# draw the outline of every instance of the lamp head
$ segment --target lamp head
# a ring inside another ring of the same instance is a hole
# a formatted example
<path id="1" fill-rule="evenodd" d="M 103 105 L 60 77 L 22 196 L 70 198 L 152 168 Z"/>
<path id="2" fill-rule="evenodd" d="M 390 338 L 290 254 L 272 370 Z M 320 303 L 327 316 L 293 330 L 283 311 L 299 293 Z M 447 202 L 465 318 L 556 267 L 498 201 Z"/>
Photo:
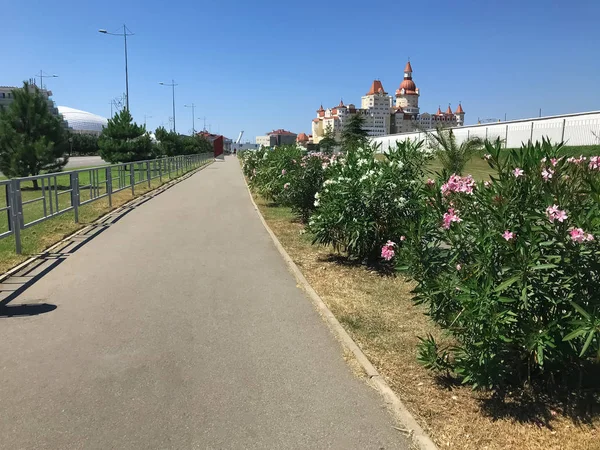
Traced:
<path id="1" fill-rule="evenodd" d="M 107 30 L 103 29 L 101 29 L 98 30 L 100 33 L 107 34 Z"/>

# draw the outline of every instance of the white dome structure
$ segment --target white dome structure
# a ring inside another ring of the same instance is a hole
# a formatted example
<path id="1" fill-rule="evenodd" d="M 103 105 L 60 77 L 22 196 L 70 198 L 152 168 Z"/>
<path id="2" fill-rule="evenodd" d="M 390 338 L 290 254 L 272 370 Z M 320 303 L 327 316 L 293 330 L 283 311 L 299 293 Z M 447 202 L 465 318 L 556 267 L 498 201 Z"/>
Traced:
<path id="1" fill-rule="evenodd" d="M 74 133 L 99 135 L 107 124 L 108 120 L 102 116 L 68 107 L 64 106 L 58 106 L 58 110 L 68 124 L 68 126 Z"/>

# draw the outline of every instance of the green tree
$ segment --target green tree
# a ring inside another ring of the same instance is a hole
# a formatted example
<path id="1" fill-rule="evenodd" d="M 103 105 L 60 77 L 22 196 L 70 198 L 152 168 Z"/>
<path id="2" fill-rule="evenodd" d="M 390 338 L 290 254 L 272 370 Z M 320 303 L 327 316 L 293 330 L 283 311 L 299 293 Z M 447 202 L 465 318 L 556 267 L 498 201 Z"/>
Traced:
<path id="1" fill-rule="evenodd" d="M 106 161 L 111 163 L 139 161 L 151 158 L 153 154 L 153 146 L 150 138 L 146 131 L 145 126 L 137 125 L 127 109 L 123 109 L 114 116 L 103 130 L 98 142 L 100 150 L 100 156 Z"/>
<path id="2" fill-rule="evenodd" d="M 349 151 L 347 149 L 363 147 L 368 144 L 368 132 L 363 129 L 365 119 L 362 114 L 357 113 L 350 116 L 343 128 L 341 136 L 341 143 L 344 151 Z"/>
<path id="3" fill-rule="evenodd" d="M 66 153 L 68 147 L 67 136 L 60 117 L 53 115 L 50 110 L 48 100 L 37 88 L 24 81 L 23 88 L 12 90 L 14 101 L 4 110 L 0 114 L 0 169 L 7 177 L 19 177 L 37 175 L 43 171 L 60 171 L 66 164 L 68 160 Z M 34 188 L 38 188 L 37 180 L 33 180 Z"/>
<path id="4" fill-rule="evenodd" d="M 324 137 L 319 141 L 319 147 L 321 151 L 327 154 L 332 154 L 334 149 L 337 145 L 335 138 L 335 134 L 331 125 L 329 124 L 326 128 L 324 133 Z"/>
<path id="5" fill-rule="evenodd" d="M 175 132 L 166 130 L 163 126 L 156 128 L 155 135 L 157 142 L 156 146 L 158 154 L 162 156 L 169 156 L 169 157 L 181 154 L 182 148 L 182 143 L 179 135 Z"/>
<path id="6" fill-rule="evenodd" d="M 70 146 L 70 153 L 78 155 L 97 155 L 99 151 L 98 140 L 98 136 L 86 134 L 74 133 L 70 132 L 68 139 Z"/>
<path id="7" fill-rule="evenodd" d="M 428 133 L 431 147 L 442 166 L 449 174 L 462 174 L 467 163 L 476 151 L 480 150 L 484 146 L 484 141 L 477 137 L 469 138 L 458 145 L 452 129 L 445 129 L 438 127 L 435 133 Z"/>

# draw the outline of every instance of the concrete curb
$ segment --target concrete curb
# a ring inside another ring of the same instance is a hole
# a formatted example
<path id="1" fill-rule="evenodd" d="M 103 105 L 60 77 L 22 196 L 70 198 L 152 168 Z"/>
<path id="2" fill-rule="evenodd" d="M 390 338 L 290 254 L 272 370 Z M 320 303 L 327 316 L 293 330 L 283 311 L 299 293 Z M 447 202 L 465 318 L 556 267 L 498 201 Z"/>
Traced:
<path id="1" fill-rule="evenodd" d="M 31 257 L 0 275 L 0 283 L 9 278 L 15 273 L 34 262 L 42 256 L 49 253 L 54 249 L 59 247 L 76 236 L 85 232 L 112 215 L 117 213 L 126 208 L 135 202 L 146 197 L 150 194 L 154 193 L 159 189 L 167 189 L 176 184 L 186 179 L 207 167 L 215 161 L 210 161 L 203 166 L 184 174 L 179 177 L 169 181 L 139 196 L 137 196 L 115 209 L 111 210 L 88 225 L 79 230 L 78 230 L 62 239 L 46 249 L 42 252 Z"/>
<path id="2" fill-rule="evenodd" d="M 255 202 L 247 182 L 246 187 L 253 206 L 266 230 L 270 236 L 276 248 L 286 263 L 290 271 L 308 295 L 317 309 L 325 319 L 330 328 L 345 349 L 351 352 L 362 368 L 369 379 L 379 392 L 397 420 L 404 426 L 406 432 L 414 444 L 421 450 L 438 450 L 437 446 L 424 431 L 381 375 L 342 326 L 320 297 L 312 287 L 282 245 L 267 223 Z"/>

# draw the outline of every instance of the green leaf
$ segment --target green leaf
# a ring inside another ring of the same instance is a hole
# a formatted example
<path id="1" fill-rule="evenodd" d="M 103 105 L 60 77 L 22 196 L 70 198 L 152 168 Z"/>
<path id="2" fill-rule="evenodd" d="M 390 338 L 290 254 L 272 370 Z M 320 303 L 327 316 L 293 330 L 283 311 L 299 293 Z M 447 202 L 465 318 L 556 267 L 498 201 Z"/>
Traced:
<path id="1" fill-rule="evenodd" d="M 585 334 L 587 331 L 587 329 L 581 328 L 580 328 L 573 331 L 563 338 L 563 341 L 569 341 L 575 339 L 575 338 Z"/>
<path id="2" fill-rule="evenodd" d="M 588 338 L 587 338 L 583 348 L 579 356 L 581 357 L 584 355 L 588 348 L 591 343 L 595 333 L 595 330 L 591 330 L 589 333 Z"/>
<path id="3" fill-rule="evenodd" d="M 532 270 L 541 270 L 553 268 L 559 267 L 555 264 L 540 264 L 542 265 L 538 265 L 530 266 L 531 271 Z"/>
<path id="4" fill-rule="evenodd" d="M 493 291 L 497 293 L 502 291 L 509 287 L 520 279 L 520 276 L 515 276 L 505 281 L 498 286 L 497 285 L 496 289 Z"/>
<path id="5" fill-rule="evenodd" d="M 587 313 L 581 306 L 576 303 L 572 301 L 570 301 L 571 305 L 585 318 L 588 320 L 592 319 L 591 318 L 590 314 Z"/>

